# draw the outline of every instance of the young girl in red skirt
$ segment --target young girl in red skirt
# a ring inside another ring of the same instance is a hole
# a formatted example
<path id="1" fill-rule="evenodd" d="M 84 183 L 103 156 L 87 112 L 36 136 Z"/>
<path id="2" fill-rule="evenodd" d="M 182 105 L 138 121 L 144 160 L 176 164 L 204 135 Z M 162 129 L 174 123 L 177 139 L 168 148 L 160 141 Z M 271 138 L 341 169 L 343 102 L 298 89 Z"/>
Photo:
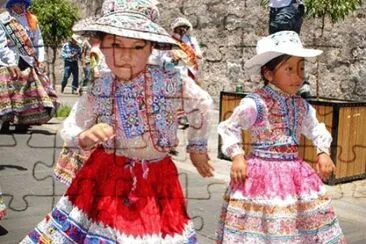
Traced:
<path id="1" fill-rule="evenodd" d="M 159 15 L 155 0 L 108 0 L 103 2 L 102 17 L 82 21 L 74 27 L 74 32 L 97 36 L 102 40 L 100 47 L 110 68 L 101 71 L 101 77 L 95 80 L 88 91 L 74 106 L 70 115 L 65 121 L 61 134 L 67 145 L 81 151 L 88 158 L 76 174 L 66 192 L 49 215 L 28 234 L 22 243 L 196 243 L 197 241 L 192 223 L 186 211 L 185 201 L 178 178 L 177 169 L 167 153 L 178 145 L 176 112 L 183 103 L 190 120 L 189 137 L 187 150 L 194 165 L 203 177 L 212 176 L 212 168 L 207 155 L 208 122 L 207 114 L 212 102 L 210 96 L 196 85 L 193 80 L 174 70 L 166 70 L 162 67 L 147 64 L 152 49 L 177 45 L 167 32 L 154 22 Z"/>

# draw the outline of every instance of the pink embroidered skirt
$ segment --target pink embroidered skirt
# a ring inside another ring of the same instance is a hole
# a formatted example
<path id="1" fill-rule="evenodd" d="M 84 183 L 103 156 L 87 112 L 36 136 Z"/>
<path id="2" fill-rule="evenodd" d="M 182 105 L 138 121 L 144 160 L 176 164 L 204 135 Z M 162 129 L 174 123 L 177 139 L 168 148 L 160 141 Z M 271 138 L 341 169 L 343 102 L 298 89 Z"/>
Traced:
<path id="1" fill-rule="evenodd" d="M 294 160 L 270 160 L 252 156 L 247 159 L 248 165 L 248 177 L 245 182 L 237 185 L 231 184 L 225 193 L 223 206 L 217 232 L 217 243 L 286 243 L 290 244 L 299 243 L 346 243 L 329 198 L 325 194 L 325 188 L 321 180 L 313 169 L 305 162 L 298 158 Z"/>

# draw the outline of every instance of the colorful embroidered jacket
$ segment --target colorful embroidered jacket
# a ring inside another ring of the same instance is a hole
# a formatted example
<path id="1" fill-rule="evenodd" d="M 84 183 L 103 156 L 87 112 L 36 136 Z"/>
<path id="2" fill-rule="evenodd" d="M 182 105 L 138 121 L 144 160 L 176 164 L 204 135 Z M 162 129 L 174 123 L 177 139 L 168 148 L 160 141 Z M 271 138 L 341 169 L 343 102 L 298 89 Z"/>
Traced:
<path id="1" fill-rule="evenodd" d="M 78 146 L 77 136 L 83 131 L 100 122 L 107 123 L 113 126 L 116 131 L 116 138 L 104 143 L 104 147 L 111 150 L 116 146 L 116 153 L 136 160 L 154 160 L 164 158 L 170 150 L 178 145 L 177 132 L 177 111 L 183 107 L 188 117 L 189 123 L 187 152 L 207 152 L 208 126 L 208 112 L 212 105 L 212 100 L 207 92 L 198 87 L 189 77 L 174 70 L 166 70 L 159 66 L 149 65 L 146 70 L 131 81 L 117 83 L 110 71 L 102 72 L 101 78 L 95 80 L 88 93 L 79 100 L 74 106 L 69 117 L 65 120 L 61 135 L 65 141 L 67 146 Z"/>
<path id="2" fill-rule="evenodd" d="M 274 86 L 268 85 L 249 95 L 242 100 L 239 106 L 235 108 L 233 113 L 229 119 L 220 123 L 218 129 L 219 134 L 222 136 L 223 142 L 222 150 L 227 155 L 231 157 L 240 154 L 244 154 L 242 147 L 241 129 L 248 130 L 252 137 L 252 150 L 255 155 L 268 158 L 291 159 L 298 156 L 297 148 L 299 144 L 301 134 L 312 140 L 318 151 L 329 152 L 329 150 L 332 139 L 324 124 L 317 121 L 315 109 L 299 96 L 291 96 L 284 93 Z"/>

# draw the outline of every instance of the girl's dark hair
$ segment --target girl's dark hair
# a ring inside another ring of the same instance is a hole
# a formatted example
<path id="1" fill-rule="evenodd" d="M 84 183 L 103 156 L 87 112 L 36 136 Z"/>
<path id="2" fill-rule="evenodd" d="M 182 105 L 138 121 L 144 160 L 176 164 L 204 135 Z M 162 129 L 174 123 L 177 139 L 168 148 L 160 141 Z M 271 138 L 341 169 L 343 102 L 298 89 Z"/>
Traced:
<path id="1" fill-rule="evenodd" d="M 261 67 L 261 74 L 262 78 L 264 81 L 264 85 L 266 85 L 270 82 L 265 78 L 264 73 L 265 70 L 274 71 L 277 66 L 288 60 L 288 59 L 292 57 L 289 55 L 284 54 L 284 55 L 279 56 L 271 60 Z"/>
<path id="2" fill-rule="evenodd" d="M 95 37 L 99 38 L 101 41 L 102 41 L 107 34 L 108 33 L 97 31 L 99 32 L 96 32 L 94 33 Z"/>
<path id="3" fill-rule="evenodd" d="M 168 43 L 167 44 L 154 42 L 150 41 L 155 49 L 164 50 L 171 50 L 173 47 L 173 45 Z M 102 41 L 104 38 L 108 33 L 103 32 L 99 31 L 98 32 L 94 32 L 88 33 L 88 34 L 98 38 Z M 148 42 L 147 40 L 144 41 Z"/>
<path id="4" fill-rule="evenodd" d="M 102 41 L 107 34 L 107 33 L 99 31 L 95 32 L 90 32 L 86 31 L 86 32 L 81 33 L 81 36 L 88 38 L 97 38 L 101 40 Z"/>

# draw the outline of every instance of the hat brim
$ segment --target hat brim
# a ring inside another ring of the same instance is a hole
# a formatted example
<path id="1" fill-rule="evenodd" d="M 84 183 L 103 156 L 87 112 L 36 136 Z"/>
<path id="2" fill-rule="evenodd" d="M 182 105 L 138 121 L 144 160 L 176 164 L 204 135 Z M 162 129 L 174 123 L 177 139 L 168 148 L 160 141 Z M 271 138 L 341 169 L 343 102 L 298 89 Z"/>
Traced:
<path id="1" fill-rule="evenodd" d="M 166 44 L 176 46 L 178 45 L 174 39 L 161 26 L 155 23 L 148 18 L 143 15 L 135 13 L 125 12 L 116 12 L 108 15 L 97 18 L 91 18 L 80 21 L 73 27 L 73 31 L 80 34 L 84 35 L 88 35 L 88 33 L 99 32 L 130 38 L 146 40 L 160 44 Z"/>
<path id="2" fill-rule="evenodd" d="M 30 6 L 31 2 L 31 0 L 8 0 L 7 2 L 6 0 L 5 7 L 5 8 L 10 9 L 12 6 L 13 5 L 17 3 L 24 3 L 27 10 Z"/>
<path id="3" fill-rule="evenodd" d="M 171 28 L 173 32 L 175 28 L 183 26 L 188 26 L 188 31 L 191 31 L 193 29 L 192 24 L 187 20 L 183 20 L 185 21 L 176 22 L 178 23 L 173 23 L 171 27 Z"/>
<path id="4" fill-rule="evenodd" d="M 260 54 L 258 54 L 246 62 L 244 66 L 246 70 L 250 73 L 256 73 L 260 72 L 261 67 L 273 59 L 282 55 L 288 55 L 297 57 L 310 58 L 315 57 L 323 53 L 323 50 L 311 49 L 304 48 L 300 49 L 295 49 L 291 50 L 290 48 L 282 50 L 265 52 Z"/>

